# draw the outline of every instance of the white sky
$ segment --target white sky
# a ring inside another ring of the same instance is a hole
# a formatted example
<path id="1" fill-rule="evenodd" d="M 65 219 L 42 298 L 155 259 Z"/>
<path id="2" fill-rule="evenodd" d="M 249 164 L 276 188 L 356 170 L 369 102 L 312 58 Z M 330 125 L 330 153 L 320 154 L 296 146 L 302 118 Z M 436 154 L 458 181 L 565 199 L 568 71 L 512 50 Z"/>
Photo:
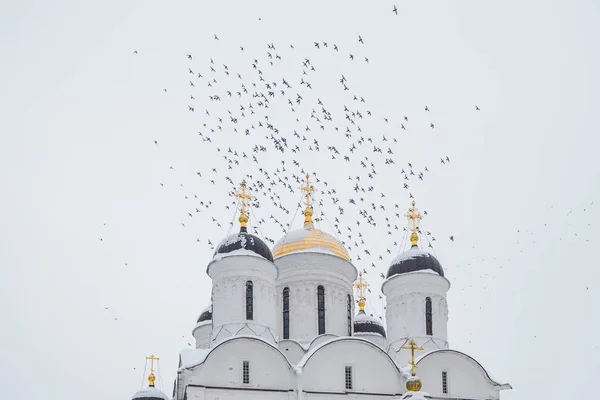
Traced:
<path id="1" fill-rule="evenodd" d="M 5 2 L 0 5 L 0 156 L 0 312 L 2 316 L 0 380 L 6 398 L 85 399 L 127 398 L 140 388 L 145 355 L 159 355 L 163 388 L 170 395 L 180 349 L 194 343 L 190 333 L 201 310 L 209 303 L 211 283 L 204 270 L 212 254 L 208 240 L 215 244 L 227 235 L 234 211 L 224 209 L 231 186 L 225 176 L 237 183 L 249 173 L 259 181 L 259 166 L 272 174 L 284 159 L 287 170 L 281 177 L 299 173 L 292 160 L 335 188 L 346 213 L 340 217 L 329 196 L 321 196 L 324 215 L 361 231 L 373 258 L 352 249 L 357 268 L 367 269 L 372 291 L 368 305 L 371 312 L 381 316 L 380 276 L 400 249 L 402 231 L 387 236 L 384 217 L 403 225 L 393 214 L 407 210 L 410 191 L 428 214 L 423 226 L 436 237 L 435 252 L 452 284 L 448 297 L 450 346 L 476 357 L 498 381 L 512 383 L 514 390 L 503 393 L 502 399 L 558 399 L 565 390 L 574 398 L 594 391 L 593 373 L 600 368 L 597 339 L 600 292 L 596 255 L 600 234 L 598 141 L 595 127 L 600 88 L 598 48 L 600 5 L 595 1 L 396 2 L 400 15 L 392 14 L 393 2 L 319 1 L 292 2 L 129 2 L 31 1 Z M 239 88 L 238 71 L 249 90 L 257 75 L 251 64 L 256 57 L 266 81 L 288 80 L 294 87 L 242 121 L 236 94 L 229 100 L 225 90 Z M 378 227 L 353 223 L 360 218 L 347 199 L 358 198 L 347 175 L 366 174 L 359 161 L 365 155 L 376 163 L 375 191 L 363 194 L 366 202 L 388 207 L 374 214 Z M 253 219 L 265 218 L 261 236 L 277 239 L 283 234 L 268 216 L 289 224 L 299 196 L 274 187 L 291 214 L 287 216 L 259 192 L 261 207 L 253 210 Z M 243 136 L 241 128 L 266 116 L 291 143 L 302 146 L 300 153 L 277 153 L 262 131 Z M 258 155 L 260 166 L 249 159 L 230 171 L 223 156 L 229 147 L 250 153 L 255 143 L 269 148 Z M 318 97 L 333 115 L 324 132 L 309 116 L 313 107 L 321 117 Z M 411 177 L 409 191 L 401 187 L 407 162 L 412 162 L 416 173 L 429 166 L 422 182 Z M 307 142 L 295 141 L 292 131 L 320 139 L 320 153 L 306 151 Z M 344 119 L 343 107 L 373 114 L 356 121 L 363 133 Z M 197 132 L 209 133 L 221 116 L 223 131 L 212 134 L 213 144 L 202 141 Z M 314 89 L 300 85 L 304 57 L 317 69 L 304 76 Z M 272 42 L 282 58 L 269 67 L 266 44 Z M 292 114 L 286 101 L 301 93 L 305 101 Z M 372 139 L 351 155 L 347 149 L 361 136 Z M 383 165 L 388 145 L 393 149 L 395 166 Z M 227 109 L 238 114 L 238 133 L 233 132 Z M 351 91 L 341 91 L 341 73 L 348 79 Z M 211 207 L 195 214 L 200 201 L 212 201 Z M 334 146 L 342 153 L 333 161 L 327 147 Z M 222 103 L 210 102 L 208 94 L 220 94 Z M 399 128 L 404 114 L 410 118 L 405 131 Z M 315 49 L 313 42 L 328 42 L 329 48 Z M 201 79 L 188 74 L 188 67 L 205 76 Z M 365 105 L 351 99 L 354 94 L 365 97 Z M 353 131 L 351 140 L 342 134 L 348 125 Z M 373 144 L 382 148 L 383 156 L 372 153 Z M 219 80 L 212 88 L 205 86 L 208 78 Z M 216 73 L 210 73 L 209 59 L 214 58 Z M 447 155 L 452 162 L 442 165 L 438 159 Z M 334 231 L 323 221 L 322 230 Z M 232 76 L 223 74 L 226 63 Z"/>

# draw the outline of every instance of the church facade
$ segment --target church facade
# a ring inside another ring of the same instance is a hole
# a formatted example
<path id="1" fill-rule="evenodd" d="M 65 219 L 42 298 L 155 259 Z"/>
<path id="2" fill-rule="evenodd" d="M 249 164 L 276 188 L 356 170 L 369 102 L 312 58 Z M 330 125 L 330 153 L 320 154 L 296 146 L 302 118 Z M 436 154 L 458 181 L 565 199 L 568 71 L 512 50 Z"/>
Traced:
<path id="1" fill-rule="evenodd" d="M 382 287 L 386 302 L 385 327 L 379 319 L 365 313 L 365 283 L 340 241 L 315 227 L 312 220 L 311 189 L 307 176 L 305 187 L 306 202 L 304 227 L 288 233 L 271 249 L 259 238 L 247 232 L 246 192 L 244 183 L 238 196 L 241 200 L 240 231 L 220 242 L 206 271 L 212 280 L 212 304 L 202 311 L 193 331 L 197 348 L 182 350 L 172 397 L 176 400 L 280 399 L 291 400 L 343 398 L 361 400 L 412 398 L 488 400 L 499 399 L 501 391 L 512 387 L 492 379 L 485 368 L 471 356 L 450 348 L 447 329 L 448 309 L 446 294 L 450 287 L 440 263 L 434 256 L 419 248 L 418 223 L 421 217 L 413 203 L 407 214 L 411 225 L 411 248 L 392 260 Z"/>

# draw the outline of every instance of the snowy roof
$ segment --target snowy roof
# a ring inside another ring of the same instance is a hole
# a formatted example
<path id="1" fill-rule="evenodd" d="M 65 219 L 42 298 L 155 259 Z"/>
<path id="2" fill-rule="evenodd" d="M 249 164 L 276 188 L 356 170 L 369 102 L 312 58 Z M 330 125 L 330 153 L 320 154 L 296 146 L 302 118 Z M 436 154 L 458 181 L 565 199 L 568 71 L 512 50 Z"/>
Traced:
<path id="1" fill-rule="evenodd" d="M 416 392 L 408 391 L 401 398 L 401 399 L 422 400 L 426 400 L 431 398 L 428 392 L 420 391 Z"/>
<path id="2" fill-rule="evenodd" d="M 501 390 L 512 389 L 511 385 L 507 383 L 506 384 L 502 384 L 491 376 L 491 374 L 475 359 L 467 354 L 457 350 L 449 349 L 436 349 L 425 353 L 416 358 L 415 361 L 417 364 L 426 357 L 427 357 L 435 353 L 450 352 L 462 355 L 462 356 L 466 357 L 476 364 L 478 365 L 492 384 L 496 386 L 499 386 Z M 410 368 L 410 366 L 407 367 Z"/>
<path id="3" fill-rule="evenodd" d="M 218 348 L 221 345 L 227 342 L 242 339 L 248 339 L 263 342 L 281 354 L 284 359 L 285 357 L 278 348 L 263 338 L 255 335 L 237 335 L 235 336 L 227 337 L 212 347 L 207 349 L 184 349 L 180 351 L 180 362 L 181 360 L 180 370 L 193 368 L 203 363 L 211 352 Z"/>
<path id="4" fill-rule="evenodd" d="M 430 271 L 438 274 L 441 276 L 445 276 L 441 265 L 437 259 L 432 255 L 416 246 L 413 246 L 407 251 L 396 256 L 392 262 L 388 270 L 387 277 L 388 278 L 398 274 L 402 274 L 419 271 L 420 272 Z"/>
<path id="5" fill-rule="evenodd" d="M 214 253 L 213 258 L 216 261 L 228 256 L 258 256 L 273 262 L 273 256 L 268 246 L 258 237 L 247 232 L 245 228 L 241 228 L 240 232 L 231 235 L 222 240 L 218 245 Z"/>
<path id="6" fill-rule="evenodd" d="M 378 318 L 368 315 L 364 311 L 360 311 L 354 318 L 354 330 L 355 334 L 366 333 L 375 333 L 379 334 L 385 338 L 386 336 L 385 330 L 382 323 Z"/>
<path id="7" fill-rule="evenodd" d="M 211 350 L 212 349 L 184 349 L 180 351 L 181 368 L 183 369 L 193 367 L 203 363 L 206 357 Z"/>
<path id="8" fill-rule="evenodd" d="M 299 253 L 316 253 L 334 255 L 349 261 L 350 258 L 344 246 L 337 238 L 314 227 L 314 224 L 306 224 L 303 228 L 291 231 L 278 241 L 273 248 L 273 256 L 276 258 L 285 255 Z"/>
<path id="9" fill-rule="evenodd" d="M 301 359 L 296 366 L 297 369 L 301 369 L 304 368 L 309 359 L 320 349 L 323 347 L 338 341 L 347 341 L 362 342 L 382 352 L 389 360 L 392 365 L 400 370 L 397 365 L 385 351 L 380 347 L 370 341 L 363 338 L 358 337 L 354 336 L 345 336 L 341 337 L 337 337 L 323 342 L 310 349 Z"/>
<path id="10" fill-rule="evenodd" d="M 131 399 L 144 400 L 171 400 L 168 396 L 161 391 L 153 387 L 146 387 L 135 394 Z"/>

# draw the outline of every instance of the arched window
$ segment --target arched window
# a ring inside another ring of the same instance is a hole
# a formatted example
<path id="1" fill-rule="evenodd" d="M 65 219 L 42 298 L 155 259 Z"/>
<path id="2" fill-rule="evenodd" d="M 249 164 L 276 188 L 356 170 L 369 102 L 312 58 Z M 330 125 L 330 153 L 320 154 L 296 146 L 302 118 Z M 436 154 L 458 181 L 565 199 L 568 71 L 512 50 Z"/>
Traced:
<path id="1" fill-rule="evenodd" d="M 352 300 L 351 295 L 347 295 L 347 312 L 348 336 L 352 336 Z"/>
<path id="2" fill-rule="evenodd" d="M 426 323 L 426 335 L 432 335 L 432 307 L 431 298 L 427 296 L 426 301 L 426 309 L 425 313 Z"/>
<path id="3" fill-rule="evenodd" d="M 318 334 L 325 334 L 325 292 L 324 287 L 320 285 L 317 289 L 317 293 L 318 319 Z"/>
<path id="4" fill-rule="evenodd" d="M 253 285 L 252 281 L 247 281 L 246 284 L 246 319 L 249 320 L 253 320 Z"/>
<path id="5" fill-rule="evenodd" d="M 285 339 L 289 339 L 289 321 L 290 323 L 289 316 L 289 288 L 287 287 L 283 289 L 283 338 Z"/>

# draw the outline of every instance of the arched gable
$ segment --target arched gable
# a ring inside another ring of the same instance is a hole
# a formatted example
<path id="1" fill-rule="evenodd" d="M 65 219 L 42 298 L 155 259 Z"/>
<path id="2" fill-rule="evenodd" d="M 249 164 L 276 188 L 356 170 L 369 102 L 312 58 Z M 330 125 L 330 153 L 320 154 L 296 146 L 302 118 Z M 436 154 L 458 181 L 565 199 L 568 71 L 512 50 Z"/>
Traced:
<path id="1" fill-rule="evenodd" d="M 430 352 L 424 355 L 417 361 L 418 368 L 418 375 L 422 382 L 424 390 L 435 396 L 448 395 L 455 397 L 478 398 L 497 398 L 500 390 L 513 388 L 508 384 L 501 384 L 494 380 L 480 363 L 472 357 L 459 351 L 443 349 Z M 446 387 L 447 393 L 443 393 L 442 373 L 445 373 Z"/>
<path id="2" fill-rule="evenodd" d="M 294 381 L 294 373 L 292 367 L 284 355 L 275 347 L 263 339 L 253 336 L 237 336 L 220 343 L 209 352 L 203 362 L 187 369 L 192 370 L 186 383 L 192 385 L 211 387 L 243 387 L 269 389 L 293 389 Z M 243 362 L 248 361 L 249 383 L 244 383 Z"/>
<path id="3" fill-rule="evenodd" d="M 353 337 L 340 337 L 322 343 L 308 352 L 298 364 L 298 367 L 302 369 L 302 389 L 308 393 L 313 392 L 321 393 L 326 392 L 340 393 L 351 392 L 378 394 L 399 394 L 404 392 L 405 378 L 388 354 L 376 345 L 367 340 Z M 352 389 L 346 387 L 346 366 L 351 368 Z M 371 378 L 377 375 L 377 379 Z"/>

